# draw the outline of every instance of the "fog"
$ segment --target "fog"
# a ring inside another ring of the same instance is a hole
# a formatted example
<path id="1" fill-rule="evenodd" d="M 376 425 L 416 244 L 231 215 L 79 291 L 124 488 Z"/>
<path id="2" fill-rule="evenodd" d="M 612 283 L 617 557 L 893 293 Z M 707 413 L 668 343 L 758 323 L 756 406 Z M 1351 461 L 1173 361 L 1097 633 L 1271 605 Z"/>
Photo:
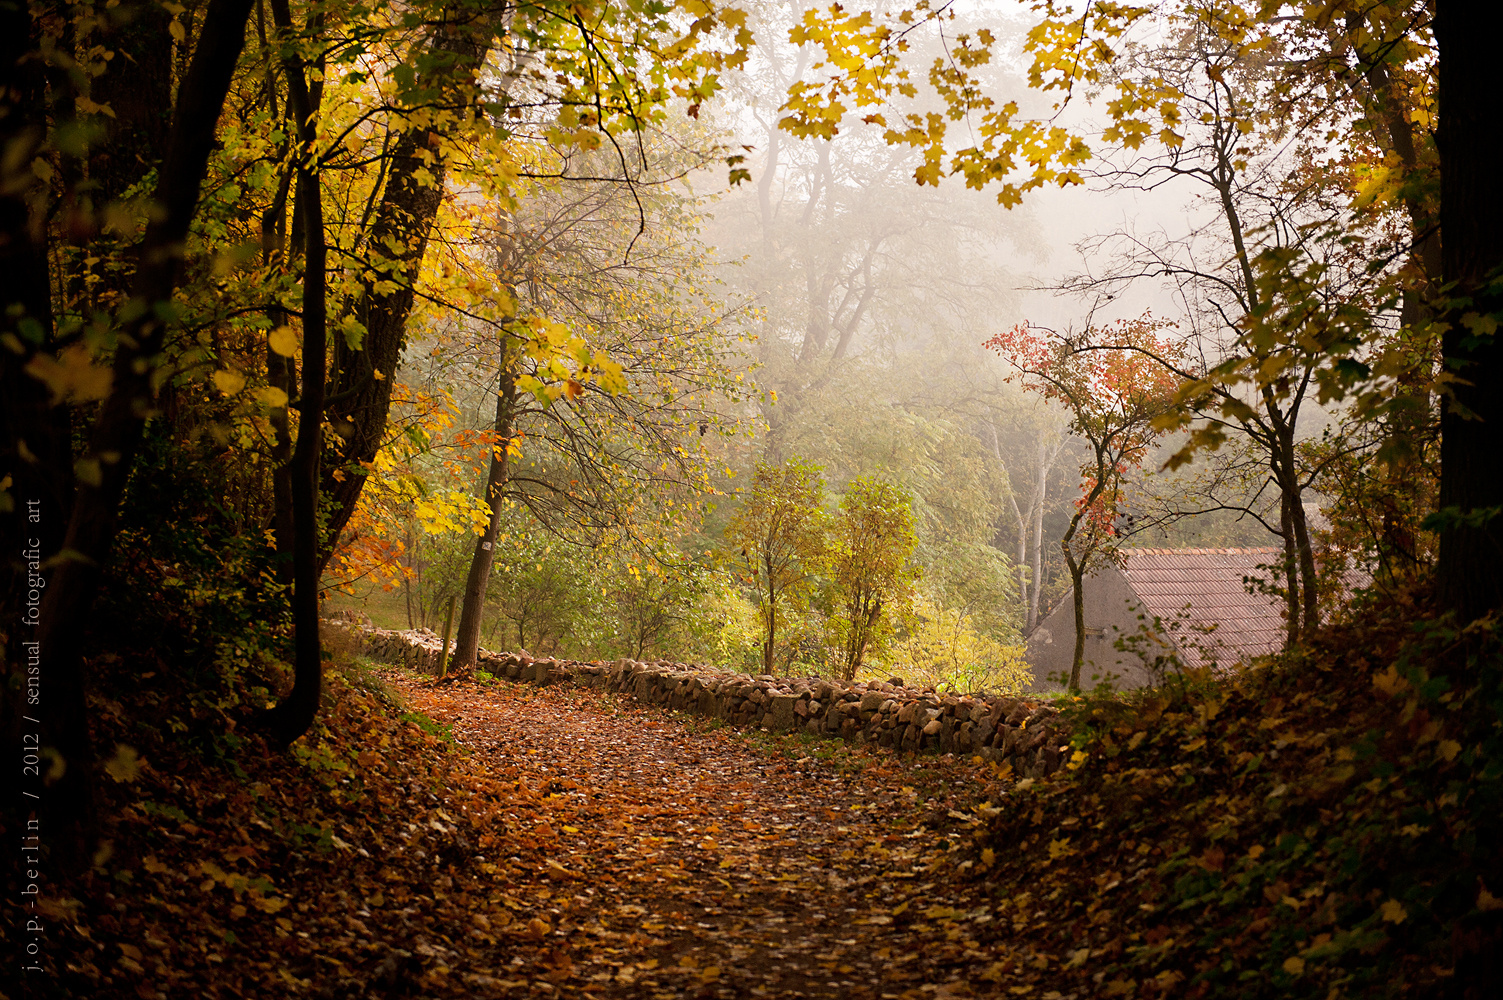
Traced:
<path id="1" fill-rule="evenodd" d="M 763 5 L 753 23 L 759 43 L 748 71 L 732 78 L 710 115 L 726 132 L 726 146 L 744 154 L 752 180 L 717 195 L 705 236 L 715 248 L 729 295 L 755 308 L 755 378 L 768 393 L 758 415 L 766 427 L 757 456 L 777 461 L 796 455 L 819 463 L 834 489 L 861 473 L 880 473 L 911 489 L 924 516 L 923 541 L 931 560 L 956 544 L 986 547 L 1033 571 L 1020 573 L 1013 604 L 1023 628 L 1066 587 L 1057 541 L 1079 492 L 1081 443 L 1067 431 L 1068 414 L 1018 389 L 1008 362 L 979 345 L 1018 323 L 1066 332 L 1146 313 L 1176 319 L 1185 309 L 1173 286 L 1153 277 L 1082 294 L 1062 289 L 1111 267 L 1092 239 L 1118 233 L 1175 241 L 1204 223 L 1205 208 L 1187 183 L 1130 191 L 1096 177 L 1081 185 L 1037 190 L 1011 210 L 998 205 L 994 190 L 968 191 L 958 177 L 922 187 L 912 177 L 920 155 L 884 142 L 881 129 L 848 112 L 833 140 L 796 138 L 776 127 L 787 89 L 795 80 L 817 81 L 816 53 L 785 41 L 798 6 Z M 998 38 L 990 82 L 999 96 L 1046 114 L 1049 108 L 1023 85 L 1020 5 L 968 5 L 949 34 L 987 24 Z M 1141 538 L 1147 544 L 1267 544 L 1268 534 L 1257 522 L 1223 515 L 1169 521 Z M 1058 121 L 1088 130 L 1099 109 L 1078 93 Z M 913 36 L 909 65 L 925 66 L 938 39 Z M 723 176 L 697 177 L 699 188 L 724 186 Z"/>

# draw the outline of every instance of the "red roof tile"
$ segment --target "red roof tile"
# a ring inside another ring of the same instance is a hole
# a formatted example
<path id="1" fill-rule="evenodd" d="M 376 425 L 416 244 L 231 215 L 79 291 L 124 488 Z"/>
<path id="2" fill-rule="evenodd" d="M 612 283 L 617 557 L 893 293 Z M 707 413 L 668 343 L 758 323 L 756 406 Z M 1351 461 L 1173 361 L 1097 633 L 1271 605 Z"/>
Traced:
<path id="1" fill-rule="evenodd" d="M 1192 659 L 1200 659 L 1196 647 L 1203 645 L 1217 662 L 1230 666 L 1230 661 L 1273 652 L 1281 647 L 1285 638 L 1284 603 L 1276 596 L 1249 591 L 1247 579 L 1271 580 L 1270 567 L 1282 558 L 1281 548 L 1250 548 L 1126 549 L 1122 573 L 1149 613 L 1171 626 L 1183 651 Z"/>

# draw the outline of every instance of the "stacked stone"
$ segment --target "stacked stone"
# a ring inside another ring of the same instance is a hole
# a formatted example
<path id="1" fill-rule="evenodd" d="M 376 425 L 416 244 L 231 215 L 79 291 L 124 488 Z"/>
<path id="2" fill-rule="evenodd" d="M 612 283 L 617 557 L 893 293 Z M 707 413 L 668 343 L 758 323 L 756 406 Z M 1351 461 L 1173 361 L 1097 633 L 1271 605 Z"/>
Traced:
<path id="1" fill-rule="evenodd" d="M 679 663 L 623 659 L 604 663 L 481 651 L 477 667 L 496 676 L 537 685 L 574 684 L 630 694 L 641 702 L 703 715 L 743 727 L 759 727 L 774 731 L 803 731 L 818 736 L 871 743 L 901 751 L 929 751 L 979 756 L 986 760 L 1010 763 L 1017 777 L 1040 777 L 1058 769 L 1067 758 L 1069 737 L 1060 726 L 1054 708 L 1026 700 L 984 695 L 960 696 L 904 686 L 900 681 L 843 684 L 816 677 L 794 678 L 744 674 Z M 429 630 L 393 631 L 342 622 L 326 624 L 349 631 L 368 656 L 421 672 L 436 673 L 441 638 Z"/>

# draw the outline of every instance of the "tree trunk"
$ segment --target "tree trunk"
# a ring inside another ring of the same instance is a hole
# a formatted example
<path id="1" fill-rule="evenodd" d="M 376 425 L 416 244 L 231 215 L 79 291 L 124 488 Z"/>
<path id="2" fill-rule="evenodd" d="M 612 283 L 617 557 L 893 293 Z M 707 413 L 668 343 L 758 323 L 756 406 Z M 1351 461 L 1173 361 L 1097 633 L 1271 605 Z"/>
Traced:
<path id="1" fill-rule="evenodd" d="M 456 637 L 453 666 L 456 671 L 472 667 L 476 660 L 487 587 L 495 556 L 495 545 L 504 508 L 503 495 L 509 472 L 509 450 L 514 431 L 516 388 L 515 351 L 508 336 L 503 339 L 501 381 L 497 397 L 495 421 L 496 442 L 493 448 L 487 477 L 486 496 L 490 514 L 485 531 L 476 543 L 465 587 L 459 629 Z"/>
<path id="2" fill-rule="evenodd" d="M 1283 540 L 1283 568 L 1286 596 L 1286 647 L 1293 647 L 1300 640 L 1300 591 L 1292 513 L 1288 497 L 1281 492 L 1281 528 Z"/>
<path id="3" fill-rule="evenodd" d="M 1308 521 L 1303 505 L 1302 491 L 1296 481 L 1291 487 L 1291 511 L 1295 549 L 1301 581 L 1300 593 L 1303 616 L 1301 627 L 1301 635 L 1307 639 L 1320 625 L 1319 603 L 1319 590 L 1314 552 L 1308 529 Z"/>
<path id="4" fill-rule="evenodd" d="M 166 148 L 171 121 L 174 50 L 165 42 L 173 16 L 161 4 L 147 0 L 126 0 L 112 11 L 115 16 L 101 19 L 102 43 L 115 53 L 105 73 L 92 84 L 89 95 L 95 102 L 108 105 L 114 114 L 98 118 L 104 132 L 89 146 L 89 195 L 97 211 L 117 199 L 146 176 Z"/>
<path id="5" fill-rule="evenodd" d="M 1297 457 L 1292 428 L 1284 429 L 1281 421 L 1273 465 L 1275 480 L 1281 495 L 1281 526 L 1285 533 L 1285 559 L 1289 585 L 1289 620 L 1298 624 L 1290 630 L 1291 643 L 1307 637 L 1319 626 L 1319 593 L 1313 546 L 1310 539 L 1297 466 Z"/>
<path id="6" fill-rule="evenodd" d="M 44 216 L 49 202 L 29 167 L 45 137 L 47 91 L 40 59 L 32 58 L 36 44 L 27 5 L 13 4 L 0 9 L 0 145 L 15 168 L 6 167 L 0 191 L 0 331 L 11 346 L 0 346 L 0 480 L 11 479 L 7 490 L 14 503 L 9 511 L 0 511 L 0 644 L 4 651 L 4 673 L 0 680 L 0 728 L 8 747 L 22 748 L 22 733 L 35 733 L 39 704 L 32 697 L 30 662 L 37 624 L 36 605 L 53 574 L 42 565 L 61 549 L 73 496 L 70 410 L 52 405 L 47 387 L 24 370 L 37 353 L 54 351 L 54 326 L 48 269 L 50 232 Z M 0 781 L 6 814 L 22 821 L 45 793 L 41 777 L 12 766 Z"/>
<path id="7" fill-rule="evenodd" d="M 275 572 L 278 583 L 289 587 L 293 581 L 292 539 L 295 533 L 293 513 L 291 469 L 293 442 L 288 404 L 269 408 L 268 421 L 272 430 L 273 527 L 277 554 Z M 291 179 L 290 173 L 279 186 L 277 194 L 262 223 L 263 260 L 268 266 L 285 264 L 285 210 Z M 291 360 L 273 350 L 268 339 L 266 358 L 269 385 L 281 390 L 289 401 L 297 396 L 297 373 Z M 284 310 L 277 308 L 270 311 L 271 321 L 279 327 L 287 324 L 289 319 Z M 292 228 L 292 242 L 295 247 L 302 241 L 301 213 L 294 212 L 298 217 Z"/>
<path id="8" fill-rule="evenodd" d="M 1079 691 L 1084 656 L 1086 632 L 1083 593 L 1084 564 L 1076 562 L 1067 542 L 1063 547 L 1066 560 L 1071 574 L 1073 598 L 1073 607 L 1075 627 L 1075 640 L 1069 684 L 1069 691 Z"/>
<path id="9" fill-rule="evenodd" d="M 92 773 L 82 643 L 84 628 L 114 536 L 116 511 L 155 396 L 154 378 L 166 331 L 156 307 L 171 300 L 180 278 L 182 248 L 197 206 L 200 189 L 216 139 L 218 121 L 243 44 L 252 0 L 209 0 L 189 70 L 179 88 L 169 141 L 152 200 L 160 210 L 143 235 L 132 294 L 119 334 L 110 392 L 99 408 L 81 466 L 90 471 L 75 495 L 63 545 L 72 555 L 58 565 L 42 605 L 37 635 L 51 693 L 43 720 L 43 743 L 56 748 L 67 769 L 44 799 L 45 822 L 65 863 L 84 863 L 92 816 Z"/>
<path id="10" fill-rule="evenodd" d="M 775 674 L 774 652 L 775 648 L 776 620 L 776 588 L 774 580 L 772 560 L 770 555 L 764 555 L 764 566 L 769 584 L 767 612 L 768 633 L 764 647 L 764 673 L 770 675 Z"/>
<path id="11" fill-rule="evenodd" d="M 1033 553 L 1031 570 L 1032 584 L 1028 614 L 1030 627 L 1037 624 L 1039 618 L 1043 573 L 1043 524 L 1046 495 L 1047 474 L 1053 463 L 1052 457 L 1046 464 L 1044 460 L 1045 446 L 1040 445 L 1040 468 L 1035 501 L 1032 510 L 1034 521 Z"/>
<path id="12" fill-rule="evenodd" d="M 406 326 L 415 300 L 416 285 L 436 215 L 443 199 L 447 163 L 439 151 L 438 135 L 426 128 L 409 128 L 400 135 L 389 156 L 388 179 L 364 245 L 384 266 L 366 270 L 368 277 L 356 306 L 356 317 L 366 330 L 362 343 L 353 346 L 335 337 L 331 362 L 328 417 L 341 442 L 337 459 L 325 464 L 322 488 L 330 502 L 320 561 L 326 564 L 357 505 L 368 472 L 367 468 L 384 442 L 395 374 L 405 345 Z M 449 100 L 460 101 L 464 79 L 483 63 L 490 48 L 494 23 L 461 21 L 436 28 L 430 46 L 453 56 L 452 63 L 442 70 L 452 83 L 445 91 Z"/>
<path id="13" fill-rule="evenodd" d="M 294 645 L 294 680 L 292 689 L 267 716 L 266 722 L 275 742 L 285 748 L 306 732 L 316 715 L 322 690 L 322 651 L 319 632 L 320 541 L 318 509 L 326 377 L 327 316 L 326 312 L 327 258 L 320 177 L 311 164 L 300 165 L 297 180 L 297 209 L 304 237 L 302 379 L 297 440 L 287 471 L 292 505 L 292 545 Z M 299 159 L 310 157 L 317 134 L 316 107 L 301 60 L 293 56 L 286 62 L 290 106 L 300 129 Z M 285 34 L 291 30 L 288 0 L 273 0 L 272 7 L 277 26 Z"/>
<path id="14" fill-rule="evenodd" d="M 300 172 L 298 191 L 307 228 L 303 301 L 302 391 L 297 442 L 287 470 L 292 507 L 292 605 L 294 625 L 294 687 L 269 715 L 268 723 L 276 742 L 285 748 L 306 732 L 316 715 L 322 688 L 322 651 L 319 633 L 320 535 L 318 524 L 319 476 L 322 443 L 322 416 L 325 391 L 326 324 L 326 257 L 320 183 L 312 171 Z"/>
<path id="15" fill-rule="evenodd" d="M 768 617 L 768 633 L 764 648 L 764 674 L 775 675 L 774 649 L 775 645 L 776 621 L 776 608 L 774 604 L 769 604 Z"/>
<path id="16" fill-rule="evenodd" d="M 1434 27 L 1439 48 L 1439 146 L 1442 178 L 1441 195 L 1442 261 L 1445 281 L 1453 286 L 1443 318 L 1449 323 L 1441 345 L 1447 366 L 1460 380 L 1442 401 L 1440 506 L 1443 516 L 1436 581 L 1439 602 L 1466 622 L 1503 606 L 1503 465 L 1499 458 L 1503 432 L 1503 355 L 1497 333 L 1472 329 L 1467 315 L 1497 317 L 1503 310 L 1497 271 L 1503 263 L 1503 194 L 1498 187 L 1496 137 L 1503 128 L 1496 92 L 1496 40 L 1503 25 L 1503 10 L 1497 5 L 1440 0 Z"/>

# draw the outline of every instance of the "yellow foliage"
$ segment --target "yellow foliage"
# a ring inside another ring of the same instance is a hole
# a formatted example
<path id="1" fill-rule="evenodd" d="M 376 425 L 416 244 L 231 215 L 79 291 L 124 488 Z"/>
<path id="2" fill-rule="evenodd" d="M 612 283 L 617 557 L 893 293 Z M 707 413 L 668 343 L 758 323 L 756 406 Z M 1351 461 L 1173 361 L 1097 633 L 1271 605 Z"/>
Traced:
<path id="1" fill-rule="evenodd" d="M 112 382 L 112 370 L 108 367 L 95 364 L 91 353 L 83 344 L 67 347 L 56 359 L 46 354 L 38 354 L 29 361 L 26 367 L 27 373 L 46 384 L 50 390 L 54 402 L 84 402 L 103 399 L 108 395 Z"/>
<path id="2" fill-rule="evenodd" d="M 905 618 L 899 638 L 893 642 L 891 655 L 885 669 L 903 672 L 917 682 L 968 690 L 983 690 L 1002 693 L 1020 693 L 1031 685 L 1032 673 L 1025 660 L 1023 646 L 1006 645 L 979 631 L 963 610 L 944 608 L 929 597 L 918 597 Z"/>

